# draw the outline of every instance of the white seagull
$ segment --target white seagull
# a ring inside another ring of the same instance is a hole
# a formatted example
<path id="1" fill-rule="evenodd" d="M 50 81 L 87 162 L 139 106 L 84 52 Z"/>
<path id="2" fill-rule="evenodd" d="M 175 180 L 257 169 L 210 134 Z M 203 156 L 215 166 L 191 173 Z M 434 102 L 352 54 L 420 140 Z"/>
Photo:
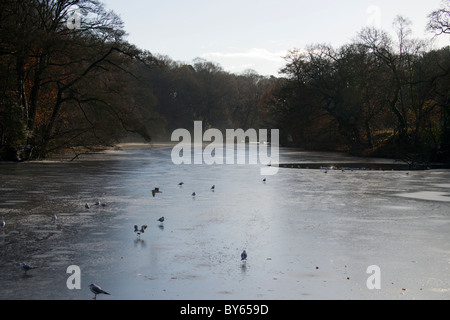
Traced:
<path id="1" fill-rule="evenodd" d="M 93 299 L 96 300 L 96 296 L 100 294 L 110 295 L 109 293 L 105 291 L 99 286 L 95 284 L 90 284 L 89 287 L 90 291 L 95 295 Z"/>

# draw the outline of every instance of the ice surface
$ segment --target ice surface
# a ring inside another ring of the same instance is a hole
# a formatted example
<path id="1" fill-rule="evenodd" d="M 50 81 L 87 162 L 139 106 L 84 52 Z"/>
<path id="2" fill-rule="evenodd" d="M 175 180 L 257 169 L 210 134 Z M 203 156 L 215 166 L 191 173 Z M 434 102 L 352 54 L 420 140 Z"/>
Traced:
<path id="1" fill-rule="evenodd" d="M 123 150 L 83 158 L 74 162 L 0 163 L 0 214 L 8 224 L 0 233 L 0 299 L 92 299 L 89 283 L 96 283 L 112 294 L 99 299 L 348 299 L 450 299 L 450 221 L 449 186 L 450 170 L 411 171 L 371 170 L 346 171 L 334 170 L 280 168 L 277 175 L 268 177 L 264 184 L 258 166 L 240 165 L 173 165 L 170 158 L 171 148 L 162 146 L 155 148 L 134 145 L 124 146 Z M 282 148 L 280 163 L 312 163 L 318 166 L 329 163 L 370 163 L 387 161 L 358 159 L 338 154 L 308 153 Z M 82 290 L 68 290 L 66 283 L 69 276 L 66 271 L 71 264 L 81 267 Z M 378 265 L 381 271 L 381 290 L 368 290 L 367 267 Z M 135 225 L 148 224 L 148 228 L 139 240 L 133 231 Z M 25 276 L 19 266 L 22 261 L 38 267 Z M 248 252 L 248 262 L 242 263 L 239 256 L 244 249 Z M 94 205 L 96 199 L 109 204 L 104 208 Z M 153 197 L 150 191 L 159 186 L 162 192 Z M 59 216 L 56 223 L 50 222 L 53 214 Z M 165 220 L 163 226 L 156 220 L 163 216 Z M 84 203 L 91 203 L 91 209 L 84 209 Z"/>

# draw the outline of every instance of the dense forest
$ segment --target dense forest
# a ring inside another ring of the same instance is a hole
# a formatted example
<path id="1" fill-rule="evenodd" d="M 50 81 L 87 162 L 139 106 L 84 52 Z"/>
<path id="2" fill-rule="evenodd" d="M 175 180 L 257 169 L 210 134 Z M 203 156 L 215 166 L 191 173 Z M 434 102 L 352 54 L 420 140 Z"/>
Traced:
<path id="1" fill-rule="evenodd" d="M 173 130 L 180 128 L 191 129 L 195 120 L 203 121 L 203 128 L 254 128 L 281 129 L 281 145 L 316 150 L 338 150 L 363 155 L 392 157 L 412 162 L 450 162 L 450 47 L 431 49 L 427 42 L 411 38 L 408 19 L 399 16 L 396 20 L 397 38 L 393 38 L 384 31 L 372 28 L 363 29 L 350 44 L 337 48 L 322 44 L 289 51 L 279 77 L 264 77 L 251 70 L 238 74 L 227 73 L 219 64 L 197 58 L 189 64 L 173 61 L 170 57 L 152 54 L 127 42 L 123 23 L 115 13 L 107 10 L 99 0 L 5 0 L 0 3 L 0 160 L 43 159 L 63 150 L 72 149 L 74 153 L 102 146 L 111 146 L 124 139 L 139 139 L 143 141 L 168 141 Z M 429 31 L 437 37 L 450 37 L 450 1 L 446 0 L 442 7 L 429 15 Z"/>

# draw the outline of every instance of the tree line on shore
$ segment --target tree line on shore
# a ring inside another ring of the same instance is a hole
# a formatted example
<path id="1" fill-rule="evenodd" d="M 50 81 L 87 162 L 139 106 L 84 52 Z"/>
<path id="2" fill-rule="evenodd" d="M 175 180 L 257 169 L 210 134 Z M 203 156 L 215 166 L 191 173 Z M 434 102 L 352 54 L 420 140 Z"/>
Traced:
<path id="1" fill-rule="evenodd" d="M 326 45 L 314 45 L 304 49 L 292 49 L 285 57 L 286 63 L 279 77 L 264 77 L 251 70 L 238 74 L 227 73 L 219 64 L 197 58 L 191 64 L 173 61 L 170 57 L 152 54 L 127 42 L 123 24 L 119 17 L 97 0 L 5 0 L 0 3 L 0 160 L 43 159 L 61 150 L 86 150 L 100 146 L 110 146 L 124 138 L 151 141 L 170 140 L 171 131 L 180 128 L 192 129 L 194 121 L 203 121 L 203 128 L 281 129 L 281 145 L 316 150 L 339 150 L 361 154 L 401 158 L 412 162 L 449 161 L 450 139 L 450 47 L 431 49 L 426 42 L 410 38 L 409 20 L 402 17 L 396 19 L 397 39 L 392 39 L 385 31 L 372 28 L 364 28 L 350 44 L 337 48 Z M 440 9 L 430 14 L 429 29 L 441 37 L 449 37 L 450 5 L 446 0 Z"/>

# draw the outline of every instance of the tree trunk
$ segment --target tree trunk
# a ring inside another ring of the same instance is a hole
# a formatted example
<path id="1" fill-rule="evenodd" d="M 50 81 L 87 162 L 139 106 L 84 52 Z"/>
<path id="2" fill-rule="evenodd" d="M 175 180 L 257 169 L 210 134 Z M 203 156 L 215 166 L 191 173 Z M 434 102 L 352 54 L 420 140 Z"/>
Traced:
<path id="1" fill-rule="evenodd" d="M 46 61 L 47 59 L 44 53 L 40 58 L 39 62 L 39 66 L 34 76 L 33 86 L 31 91 L 29 113 L 27 127 L 28 131 L 32 134 L 35 128 L 35 124 L 38 104 L 39 95 L 41 86 L 41 76 L 46 66 Z"/>
<path id="2" fill-rule="evenodd" d="M 395 88 L 394 98 L 390 101 L 390 107 L 392 111 L 396 117 L 399 123 L 399 135 L 400 141 L 405 142 L 407 139 L 407 124 L 405 119 L 400 111 L 399 109 L 398 111 L 397 105 L 400 93 L 400 85 L 397 85 L 397 88 Z"/>
<path id="3" fill-rule="evenodd" d="M 0 146 L 3 146 L 5 142 L 4 127 L 3 123 L 0 123 Z"/>
<path id="4" fill-rule="evenodd" d="M 367 140 L 368 146 L 371 149 L 373 149 L 373 139 L 370 126 L 369 121 L 366 121 L 365 125 L 366 129 Z"/>
<path id="5" fill-rule="evenodd" d="M 22 120 L 28 121 L 28 104 L 26 95 L 25 80 L 25 58 L 20 55 L 17 57 L 16 64 L 17 79 L 18 105 L 21 107 L 22 111 Z"/>
<path id="6" fill-rule="evenodd" d="M 43 135 L 41 144 L 39 148 L 38 155 L 38 160 L 45 158 L 47 151 L 49 141 L 50 141 L 54 125 L 60 110 L 61 106 L 63 102 L 62 95 L 63 91 L 60 89 L 58 92 L 57 100 L 53 109 L 52 115 L 47 126 L 46 127 Z"/>

